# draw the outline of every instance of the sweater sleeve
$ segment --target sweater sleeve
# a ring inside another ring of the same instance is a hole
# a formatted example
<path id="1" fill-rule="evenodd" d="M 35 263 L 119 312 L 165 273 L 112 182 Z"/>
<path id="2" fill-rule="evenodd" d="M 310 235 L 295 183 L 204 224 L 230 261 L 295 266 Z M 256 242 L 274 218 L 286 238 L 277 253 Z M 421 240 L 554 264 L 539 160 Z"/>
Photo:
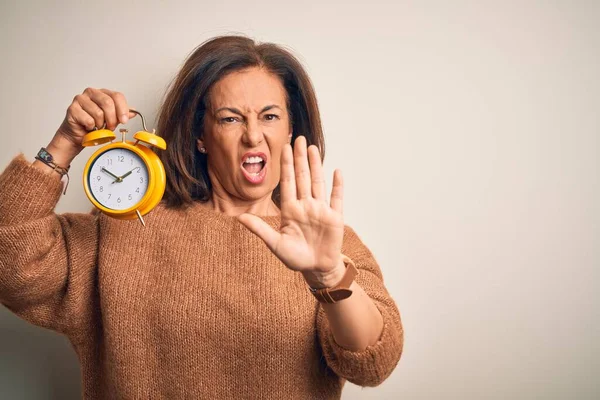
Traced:
<path id="1" fill-rule="evenodd" d="M 359 386 L 376 386 L 380 384 L 392 373 L 400 359 L 403 348 L 404 338 L 404 333 L 399 311 L 384 285 L 381 270 L 369 249 L 362 242 L 357 235 L 349 226 L 345 227 L 342 252 L 354 261 L 358 272 L 355 280 L 364 290 L 374 302 L 381 313 L 383 318 L 383 330 L 379 339 L 376 343 L 360 351 L 352 351 L 341 346 L 336 343 L 326 314 L 319 302 L 317 317 L 317 327 L 318 339 L 328 366 L 339 376 Z"/>
<path id="2" fill-rule="evenodd" d="M 93 289 L 98 239 L 98 216 L 93 214 L 68 213 L 58 215 L 53 212 L 62 192 L 62 182 L 32 166 L 22 153 L 12 160 L 0 176 L 0 303 L 23 319 L 33 324 L 69 335 L 74 334 L 76 329 L 84 324 L 92 307 L 90 297 Z"/>

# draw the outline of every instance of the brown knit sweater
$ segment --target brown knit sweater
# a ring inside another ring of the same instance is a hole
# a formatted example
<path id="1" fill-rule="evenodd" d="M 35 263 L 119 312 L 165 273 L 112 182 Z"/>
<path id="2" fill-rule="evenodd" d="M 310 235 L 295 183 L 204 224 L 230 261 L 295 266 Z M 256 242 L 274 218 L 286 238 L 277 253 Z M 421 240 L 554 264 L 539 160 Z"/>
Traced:
<path id="1" fill-rule="evenodd" d="M 384 328 L 379 342 L 362 351 L 351 351 L 336 345 L 322 307 L 308 291 L 302 275 L 285 267 L 258 238 L 232 217 L 211 210 L 199 204 L 180 210 L 166 208 L 161 204 L 145 217 L 146 228 L 136 221 L 119 221 L 98 213 L 66 213 L 57 215 L 53 211 L 61 196 L 62 182 L 33 167 L 23 154 L 18 154 L 0 176 L 0 300 L 8 309 L 29 322 L 62 333 L 68 337 L 80 359 L 84 399 L 339 399 L 345 380 L 364 386 L 376 386 L 388 377 L 398 363 L 403 348 L 403 330 L 398 309 L 384 286 L 380 269 L 373 256 L 350 227 L 345 228 L 343 252 L 354 260 L 359 271 L 356 281 L 375 302 L 384 317 Z M 271 226 L 279 227 L 279 217 L 263 217 Z"/>

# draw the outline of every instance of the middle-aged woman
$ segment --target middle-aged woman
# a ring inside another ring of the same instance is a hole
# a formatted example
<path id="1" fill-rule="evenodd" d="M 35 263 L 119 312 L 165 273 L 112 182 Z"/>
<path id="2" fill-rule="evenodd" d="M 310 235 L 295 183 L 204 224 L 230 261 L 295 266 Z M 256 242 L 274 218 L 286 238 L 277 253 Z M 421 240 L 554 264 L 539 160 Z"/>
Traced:
<path id="1" fill-rule="evenodd" d="M 0 176 L 0 299 L 7 308 L 32 323 L 67 335 L 80 359 L 84 398 L 147 399 L 225 399 L 238 398 L 283 399 L 338 399 L 346 379 L 360 386 L 377 386 L 389 376 L 400 359 L 403 346 L 403 331 L 399 311 L 384 285 L 381 271 L 370 251 L 342 220 L 342 173 L 335 171 L 330 197 L 326 192 L 322 168 L 324 142 L 316 97 L 308 76 L 296 58 L 282 47 L 239 36 L 221 36 L 203 43 L 188 58 L 167 93 L 159 114 L 158 131 L 169 147 L 159 155 L 167 170 L 167 188 L 162 202 L 146 216 L 146 227 L 135 221 L 118 221 L 98 212 L 54 214 L 62 190 L 61 175 L 81 149 L 82 135 L 105 124 L 110 130 L 134 116 L 123 94 L 114 91 L 89 88 L 73 99 L 64 121 L 45 149 L 53 158 L 54 165 L 39 159 L 31 162 L 19 153 Z"/>

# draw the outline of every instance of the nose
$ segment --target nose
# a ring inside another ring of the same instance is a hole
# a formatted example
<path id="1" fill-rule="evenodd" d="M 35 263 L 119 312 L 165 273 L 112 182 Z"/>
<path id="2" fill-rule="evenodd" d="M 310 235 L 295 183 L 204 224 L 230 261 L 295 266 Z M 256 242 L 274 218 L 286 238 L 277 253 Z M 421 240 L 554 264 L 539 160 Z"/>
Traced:
<path id="1" fill-rule="evenodd" d="M 255 118 L 248 118 L 246 123 L 244 132 L 242 137 L 242 141 L 248 146 L 252 148 L 258 146 L 263 140 L 263 133 L 257 119 Z"/>

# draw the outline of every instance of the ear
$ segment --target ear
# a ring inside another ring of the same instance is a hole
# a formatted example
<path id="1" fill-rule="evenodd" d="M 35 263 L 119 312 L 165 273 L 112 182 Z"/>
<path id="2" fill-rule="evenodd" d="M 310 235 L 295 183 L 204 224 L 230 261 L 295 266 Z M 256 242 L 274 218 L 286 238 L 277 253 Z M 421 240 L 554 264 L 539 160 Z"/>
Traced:
<path id="1" fill-rule="evenodd" d="M 291 142 L 293 136 L 293 133 L 291 130 L 288 136 L 288 143 L 292 143 Z"/>

